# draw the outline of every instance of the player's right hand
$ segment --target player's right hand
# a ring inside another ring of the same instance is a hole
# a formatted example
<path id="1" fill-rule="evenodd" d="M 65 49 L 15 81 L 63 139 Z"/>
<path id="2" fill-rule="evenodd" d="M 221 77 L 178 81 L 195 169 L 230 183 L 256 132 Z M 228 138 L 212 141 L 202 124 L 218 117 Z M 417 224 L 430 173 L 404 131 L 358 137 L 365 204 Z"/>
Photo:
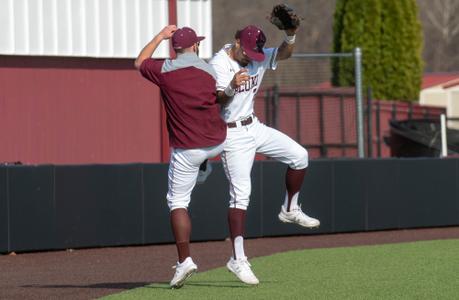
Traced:
<path id="1" fill-rule="evenodd" d="M 163 39 L 167 39 L 166 40 L 171 38 L 176 30 L 177 30 L 177 26 L 175 25 L 169 25 L 165 27 L 160 31 L 159 35 L 162 36 Z"/>
<path id="2" fill-rule="evenodd" d="M 243 68 L 244 69 L 240 69 L 237 73 L 236 72 L 231 82 L 231 85 L 233 89 L 235 89 L 244 84 L 249 80 L 248 70 Z"/>

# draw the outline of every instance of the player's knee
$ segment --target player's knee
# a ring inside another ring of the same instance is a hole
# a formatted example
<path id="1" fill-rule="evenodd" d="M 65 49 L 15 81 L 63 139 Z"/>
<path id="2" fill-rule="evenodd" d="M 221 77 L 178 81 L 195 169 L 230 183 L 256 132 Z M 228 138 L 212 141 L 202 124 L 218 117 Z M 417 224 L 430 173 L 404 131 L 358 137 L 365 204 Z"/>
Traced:
<path id="1" fill-rule="evenodd" d="M 290 166 L 293 169 L 300 170 L 298 169 L 303 169 L 307 167 L 308 167 L 309 159 L 308 153 L 306 149 L 305 148 L 300 146 L 295 151 L 295 156 L 296 158 Z"/>
<path id="2" fill-rule="evenodd" d="M 167 201 L 167 203 L 170 211 L 174 210 L 175 209 L 182 208 L 187 209 L 189 205 L 190 201 L 190 198 L 186 199 L 186 198 L 179 199 L 181 198 L 169 198 L 168 196 Z"/>
<path id="3" fill-rule="evenodd" d="M 171 212 L 176 209 L 183 209 L 187 210 L 188 208 L 189 207 L 177 206 L 169 206 L 169 208 L 170 212 Z"/>
<path id="4" fill-rule="evenodd" d="M 231 199 L 229 205 L 230 208 L 235 208 L 245 210 L 247 210 L 249 204 L 249 200 L 248 198 L 246 199 L 239 199 L 237 200 Z"/>

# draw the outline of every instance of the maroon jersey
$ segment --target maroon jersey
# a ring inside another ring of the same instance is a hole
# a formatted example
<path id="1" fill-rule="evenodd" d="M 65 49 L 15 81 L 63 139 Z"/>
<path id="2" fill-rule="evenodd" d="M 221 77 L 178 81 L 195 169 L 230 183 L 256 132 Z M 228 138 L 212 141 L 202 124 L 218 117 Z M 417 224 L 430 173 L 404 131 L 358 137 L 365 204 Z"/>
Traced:
<path id="1" fill-rule="evenodd" d="M 184 53 L 178 55 L 177 59 L 171 60 L 163 60 L 147 59 L 143 61 L 140 70 L 141 74 L 160 88 L 162 98 L 165 104 L 170 145 L 175 148 L 189 149 L 215 146 L 220 144 L 226 139 L 226 125 L 220 116 L 220 108 L 216 101 L 216 87 L 215 75 L 211 67 L 193 53 Z"/>

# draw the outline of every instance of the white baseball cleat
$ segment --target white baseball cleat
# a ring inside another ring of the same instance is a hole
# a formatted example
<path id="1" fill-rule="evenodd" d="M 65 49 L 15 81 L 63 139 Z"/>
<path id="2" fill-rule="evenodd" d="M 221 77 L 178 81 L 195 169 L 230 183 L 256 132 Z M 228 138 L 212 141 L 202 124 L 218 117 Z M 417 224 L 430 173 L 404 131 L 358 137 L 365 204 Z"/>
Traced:
<path id="1" fill-rule="evenodd" d="M 227 264 L 227 267 L 229 271 L 233 273 L 243 282 L 250 285 L 255 285 L 259 284 L 259 281 L 252 271 L 251 266 L 246 257 L 235 259 L 231 257 Z"/>
<path id="2" fill-rule="evenodd" d="M 289 212 L 288 213 L 282 204 L 281 209 L 281 211 L 278 216 L 280 221 L 286 223 L 292 223 L 297 224 L 304 227 L 311 228 L 319 227 L 320 223 L 321 222 L 317 219 L 310 217 L 304 213 L 301 209 L 301 206 L 294 208 Z"/>
<path id="3" fill-rule="evenodd" d="M 212 170 L 212 164 L 206 160 L 206 161 L 201 164 L 198 174 L 197 180 L 197 184 L 201 184 L 205 182 L 208 176 L 211 174 Z"/>
<path id="4" fill-rule="evenodd" d="M 177 262 L 176 266 L 172 267 L 176 269 L 176 271 L 173 278 L 170 283 L 171 288 L 176 289 L 181 288 L 184 284 L 185 281 L 197 271 L 197 265 L 192 261 L 191 257 L 187 257 L 182 263 Z"/>

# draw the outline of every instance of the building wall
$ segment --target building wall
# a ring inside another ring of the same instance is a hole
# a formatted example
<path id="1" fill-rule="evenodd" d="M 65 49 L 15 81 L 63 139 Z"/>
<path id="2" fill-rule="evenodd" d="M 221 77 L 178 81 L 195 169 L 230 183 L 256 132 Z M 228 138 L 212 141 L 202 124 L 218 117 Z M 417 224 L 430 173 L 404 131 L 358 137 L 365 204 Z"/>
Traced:
<path id="1" fill-rule="evenodd" d="M 209 58 L 212 52 L 211 1 L 207 0 L 58 0 L 0 0 L 0 23 L 4 34 L 0 34 L 0 163 L 20 161 L 24 164 L 59 164 L 157 162 L 167 162 L 169 149 L 164 111 L 161 107 L 159 90 L 140 76 L 133 66 L 133 60 L 145 44 L 166 25 L 192 26 L 199 34 L 207 37 L 201 48 L 201 55 Z M 174 54 L 166 42 L 160 45 L 155 53 L 155 58 L 168 57 Z"/>
<path id="2" fill-rule="evenodd" d="M 134 58 L 146 43 L 152 39 L 155 34 L 168 24 L 176 24 L 181 27 L 190 26 L 194 28 L 199 35 L 203 35 L 208 38 L 201 45 L 201 56 L 208 58 L 212 55 L 212 31 L 211 0 L 58 0 L 0 0 L 0 22 L 2 30 L 0 37 L 0 54 L 17 55 L 40 55 L 121 58 Z M 167 43 L 161 43 L 153 57 L 169 57 L 169 48 Z M 175 8 L 174 16 L 170 15 L 171 4 Z"/>
<path id="3" fill-rule="evenodd" d="M 25 164 L 47 164 L 115 163 L 132 162 L 160 162 L 162 149 L 160 97 L 158 89 L 140 76 L 134 68 L 132 59 L 107 59 L 44 57 L 0 56 L 0 162 L 20 161 Z"/>

